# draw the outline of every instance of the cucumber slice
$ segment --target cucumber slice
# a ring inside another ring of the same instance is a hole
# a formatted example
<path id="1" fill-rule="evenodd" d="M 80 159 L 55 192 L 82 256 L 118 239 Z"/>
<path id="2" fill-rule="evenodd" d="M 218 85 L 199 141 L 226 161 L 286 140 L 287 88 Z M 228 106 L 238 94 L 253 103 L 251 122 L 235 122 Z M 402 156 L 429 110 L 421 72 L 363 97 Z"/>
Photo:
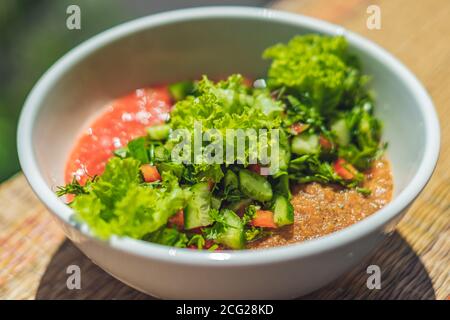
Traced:
<path id="1" fill-rule="evenodd" d="M 245 239 L 244 226 L 242 220 L 233 211 L 225 209 L 221 213 L 223 214 L 226 225 L 223 233 L 222 233 L 217 237 L 216 242 L 224 245 L 230 248 L 235 249 L 243 249 L 245 245 Z"/>
<path id="2" fill-rule="evenodd" d="M 292 152 L 300 155 L 309 154 L 315 154 L 320 152 L 319 136 L 315 134 L 301 134 L 297 136 L 296 136 L 292 139 L 291 146 L 291 148 Z"/>
<path id="3" fill-rule="evenodd" d="M 280 196 L 276 196 L 273 207 L 274 217 L 274 221 L 277 226 L 280 227 L 287 225 L 290 225 L 294 223 L 294 210 L 292 205 L 286 197 L 279 195 Z"/>
<path id="4" fill-rule="evenodd" d="M 213 221 L 209 214 L 211 207 L 211 194 L 208 185 L 209 184 L 205 182 L 196 184 L 191 187 L 192 196 L 187 205 L 184 211 L 184 225 L 187 230 L 210 225 Z"/>
<path id="5" fill-rule="evenodd" d="M 161 124 L 163 125 L 157 125 L 147 128 L 147 132 L 150 139 L 153 140 L 165 140 L 168 138 L 170 131 L 170 126 L 166 124 Z"/>
<path id="6" fill-rule="evenodd" d="M 288 169 L 290 158 L 291 160 L 291 152 L 288 138 L 285 132 L 281 130 L 279 140 L 280 138 L 279 159 L 279 170 L 280 170 L 284 171 Z"/>
<path id="7" fill-rule="evenodd" d="M 243 194 L 252 199 L 262 202 L 270 201 L 272 199 L 273 195 L 272 187 L 266 178 L 246 169 L 241 169 L 239 172 L 240 189 Z"/>
<path id="8" fill-rule="evenodd" d="M 231 170 L 227 170 L 227 171 L 224 178 L 224 184 L 225 188 L 234 189 L 238 189 L 239 185 L 239 183 L 237 175 Z"/>
<path id="9" fill-rule="evenodd" d="M 238 212 L 244 208 L 248 207 L 252 202 L 254 200 L 250 199 L 241 199 L 241 200 L 234 202 L 230 203 L 227 207 L 229 209 L 235 212 Z"/>
<path id="10" fill-rule="evenodd" d="M 275 193 L 283 196 L 290 200 L 292 196 L 291 193 L 289 183 L 289 178 L 287 174 L 284 174 L 276 179 L 275 189 Z"/>
<path id="11" fill-rule="evenodd" d="M 349 144 L 350 140 L 350 131 L 346 123 L 345 119 L 339 119 L 331 125 L 331 129 L 332 133 L 336 136 L 336 140 L 339 146 L 345 146 Z"/>
<path id="12" fill-rule="evenodd" d="M 289 162 L 291 158 L 291 153 L 288 147 L 283 147 L 279 149 L 279 170 L 287 170 L 288 168 Z"/>

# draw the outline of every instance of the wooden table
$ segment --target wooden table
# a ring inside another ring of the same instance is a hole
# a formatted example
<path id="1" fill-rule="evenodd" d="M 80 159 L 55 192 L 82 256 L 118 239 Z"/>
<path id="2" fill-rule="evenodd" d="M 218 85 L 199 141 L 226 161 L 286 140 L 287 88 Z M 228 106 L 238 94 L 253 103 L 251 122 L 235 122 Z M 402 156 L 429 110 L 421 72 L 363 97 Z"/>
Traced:
<path id="1" fill-rule="evenodd" d="M 275 8 L 305 14 L 338 23 L 375 41 L 390 51 L 406 64 L 426 86 L 436 105 L 441 120 L 442 142 L 440 160 L 434 175 L 427 187 L 398 226 L 397 231 L 372 255 L 353 270 L 333 283 L 312 294 L 306 298 L 367 299 L 447 299 L 450 293 L 450 260 L 449 256 L 450 242 L 449 220 L 450 214 L 450 79 L 450 0 L 425 1 L 391 0 L 370 1 L 362 0 L 331 1 L 319 0 L 287 0 L 273 3 Z M 22 174 L 18 174 L 0 186 L 0 299 L 46 299 L 50 298 L 89 299 L 152 299 L 124 285 L 98 268 L 67 240 L 29 188 Z M 72 264 L 80 265 L 82 273 L 82 289 L 70 291 L 66 287 L 66 267 Z M 368 290 L 366 286 L 367 275 L 365 269 L 370 264 L 380 265 L 382 272 L 382 290 Z M 381 7 L 381 30 L 370 30 L 366 28 L 367 8 L 371 3 Z"/>

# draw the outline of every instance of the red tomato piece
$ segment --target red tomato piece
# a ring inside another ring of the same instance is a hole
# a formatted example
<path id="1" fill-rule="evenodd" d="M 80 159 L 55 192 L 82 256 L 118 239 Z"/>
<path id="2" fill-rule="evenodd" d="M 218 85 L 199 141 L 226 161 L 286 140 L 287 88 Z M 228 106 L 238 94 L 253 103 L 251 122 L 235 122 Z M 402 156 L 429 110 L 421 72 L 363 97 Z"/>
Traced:
<path id="1" fill-rule="evenodd" d="M 344 159 L 340 158 L 338 159 L 337 159 L 333 166 L 334 166 L 334 169 L 339 176 L 346 180 L 350 180 L 354 178 L 357 173 L 357 171 L 351 164 L 347 163 Z"/>
<path id="2" fill-rule="evenodd" d="M 319 143 L 324 149 L 328 150 L 332 149 L 333 145 L 331 141 L 324 137 L 325 136 L 320 135 L 319 138 Z"/>
<path id="3" fill-rule="evenodd" d="M 252 225 L 256 227 L 271 228 L 275 228 L 277 227 L 274 221 L 274 216 L 272 211 L 264 210 L 257 210 L 255 215 L 251 222 Z"/>
<path id="4" fill-rule="evenodd" d="M 309 125 L 307 124 L 300 123 L 296 123 L 292 125 L 291 124 L 290 130 L 292 134 L 296 135 L 300 134 L 309 128 Z"/>
<path id="5" fill-rule="evenodd" d="M 144 177 L 144 181 L 149 183 L 162 180 L 161 179 L 161 176 L 158 171 L 156 167 L 149 164 L 145 164 L 140 167 L 140 169 Z"/>

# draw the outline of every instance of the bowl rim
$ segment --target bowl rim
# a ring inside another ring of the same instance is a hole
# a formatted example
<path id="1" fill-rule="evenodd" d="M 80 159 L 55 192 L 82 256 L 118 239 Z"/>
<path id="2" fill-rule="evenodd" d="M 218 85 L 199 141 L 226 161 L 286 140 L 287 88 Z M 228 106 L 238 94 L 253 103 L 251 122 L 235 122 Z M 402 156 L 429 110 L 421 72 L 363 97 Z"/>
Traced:
<path id="1" fill-rule="evenodd" d="M 91 240 L 120 251 L 150 259 L 180 264 L 203 266 L 232 266 L 265 264 L 291 260 L 322 253 L 344 246 L 381 228 L 407 208 L 423 189 L 433 173 L 439 155 L 440 141 L 440 131 L 438 118 L 432 101 L 422 84 L 418 80 L 402 63 L 378 45 L 340 26 L 317 19 L 297 14 L 283 12 L 271 9 L 239 6 L 214 6 L 193 8 L 176 10 L 147 16 L 118 25 L 87 40 L 68 52 L 46 71 L 33 88 L 26 99 L 19 121 L 17 137 L 19 160 L 25 176 L 35 193 L 53 215 L 66 224 L 76 229 Z M 214 252 L 197 251 L 170 247 L 128 238 L 111 237 L 108 241 L 100 240 L 92 236 L 86 227 L 77 228 L 71 220 L 73 211 L 57 197 L 48 185 L 38 167 L 33 146 L 33 133 L 36 119 L 45 96 L 50 93 L 54 85 L 64 73 L 83 59 L 103 46 L 141 30 L 190 20 L 199 20 L 212 18 L 263 20 L 310 28 L 318 32 L 331 35 L 344 35 L 351 45 L 380 59 L 400 77 L 411 90 L 418 103 L 421 115 L 424 121 L 426 135 L 424 154 L 418 169 L 411 181 L 391 202 L 374 214 L 344 229 L 319 238 L 285 246 L 254 250 Z"/>

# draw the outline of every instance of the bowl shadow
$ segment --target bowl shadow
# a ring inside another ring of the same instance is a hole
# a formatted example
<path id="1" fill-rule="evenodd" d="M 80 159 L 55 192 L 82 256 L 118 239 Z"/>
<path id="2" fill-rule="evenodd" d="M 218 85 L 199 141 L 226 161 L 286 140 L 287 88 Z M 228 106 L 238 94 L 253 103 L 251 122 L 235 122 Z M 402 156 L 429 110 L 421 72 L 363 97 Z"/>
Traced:
<path id="1" fill-rule="evenodd" d="M 436 299 L 435 294 L 430 277 L 420 259 L 399 233 L 395 232 L 383 242 L 377 250 L 352 270 L 325 287 L 301 298 L 303 299 Z M 128 286 L 108 274 L 96 265 L 68 240 L 65 240 L 53 256 L 40 282 L 36 295 L 36 299 L 105 299 L 109 300 L 122 299 L 142 300 L 155 299 Z M 380 267 L 381 273 L 381 289 L 367 289 L 367 280 L 370 275 L 365 271 L 369 265 L 376 265 Z M 68 289 L 67 282 L 70 275 L 66 273 L 67 267 L 71 265 L 79 266 L 81 275 L 81 289 Z"/>

